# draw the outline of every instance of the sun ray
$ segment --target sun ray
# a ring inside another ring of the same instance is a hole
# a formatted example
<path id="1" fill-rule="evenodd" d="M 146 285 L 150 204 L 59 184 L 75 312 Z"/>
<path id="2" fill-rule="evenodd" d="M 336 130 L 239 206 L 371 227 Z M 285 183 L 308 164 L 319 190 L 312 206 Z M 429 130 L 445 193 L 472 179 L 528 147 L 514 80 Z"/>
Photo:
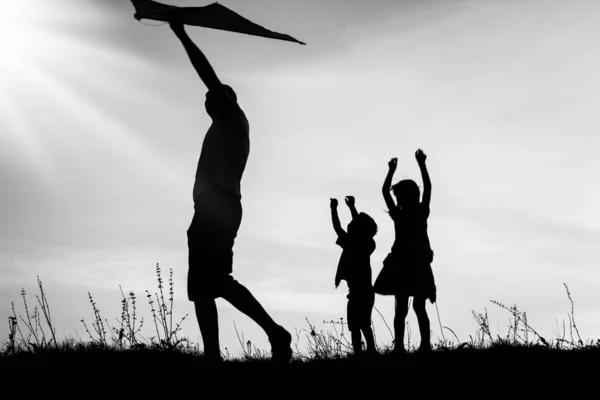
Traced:
<path id="1" fill-rule="evenodd" d="M 28 68 L 34 63 L 29 57 L 37 45 L 42 45 L 48 36 L 46 31 L 35 24 L 44 10 L 43 3 L 36 0 L 28 2 L 9 2 L 4 4 L 0 16 L 0 50 L 3 54 L 0 58 L 0 129 L 2 133 L 3 149 L 12 149 L 8 156 L 21 162 L 26 162 L 30 168 L 35 170 L 49 178 L 52 174 L 49 156 L 39 139 L 32 123 L 32 116 L 26 113 L 21 100 L 36 89 L 28 83 L 36 78 L 30 74 L 41 74 Z"/>
<path id="2" fill-rule="evenodd" d="M 9 159 L 18 159 L 18 161 L 25 161 L 34 169 L 43 173 L 46 180 L 52 176 L 52 171 L 50 159 L 47 153 L 37 138 L 33 128 L 20 113 L 16 105 L 11 100 L 7 94 L 0 92 L 0 107 L 2 118 L 3 132 L 11 134 L 4 134 L 0 137 L 2 145 L 2 151 L 6 153 L 5 157 Z M 17 136 L 20 140 L 14 140 Z"/>
<path id="3" fill-rule="evenodd" d="M 0 33 L 20 38 L 17 42 L 5 39 L 0 42 L 6 55 L 0 58 L 0 127 L 4 151 L 11 149 L 12 157 L 25 162 L 31 171 L 51 182 L 57 183 L 61 177 L 55 173 L 61 155 L 52 153 L 53 142 L 94 143 L 148 174 L 154 174 L 171 182 L 181 182 L 183 177 L 177 167 L 148 142 L 123 118 L 118 118 L 118 111 L 122 110 L 127 101 L 144 101 L 157 110 L 165 104 L 151 95 L 152 83 L 158 68 L 136 55 L 94 39 L 67 35 L 68 29 L 57 30 L 47 26 L 43 29 L 32 23 L 42 11 L 49 8 L 46 3 L 38 2 L 34 14 L 26 15 L 27 7 L 13 6 L 0 22 L 5 22 Z M 111 109 L 109 104 L 120 104 L 120 108 Z M 73 10 L 69 10 L 74 21 L 76 15 Z"/>
<path id="4" fill-rule="evenodd" d="M 151 173 L 158 173 L 159 171 L 147 171 L 153 168 L 162 169 L 164 165 L 160 162 L 161 156 L 147 143 L 137 136 L 127 124 L 110 115 L 107 111 L 95 106 L 92 100 L 81 96 L 78 92 L 47 75 L 44 71 L 32 65 L 24 66 L 24 67 L 32 83 L 45 92 L 52 93 L 53 107 L 66 110 L 71 119 L 83 128 L 79 134 L 96 141 L 100 145 L 106 146 L 111 151 L 125 158 L 138 167 Z"/>

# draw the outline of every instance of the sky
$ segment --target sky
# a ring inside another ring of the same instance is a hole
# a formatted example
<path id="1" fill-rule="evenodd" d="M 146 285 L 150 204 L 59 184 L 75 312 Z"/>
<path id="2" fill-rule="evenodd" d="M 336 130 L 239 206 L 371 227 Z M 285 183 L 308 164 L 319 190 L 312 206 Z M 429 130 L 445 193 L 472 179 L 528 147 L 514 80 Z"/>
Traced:
<path id="1" fill-rule="evenodd" d="M 242 182 L 243 219 L 234 248 L 234 277 L 249 288 L 277 322 L 302 339 L 311 322 L 318 330 L 328 330 L 345 315 L 347 286 L 334 287 L 334 275 L 341 252 L 331 223 L 329 198 L 339 198 L 342 225 L 350 222 L 343 196 L 355 195 L 358 209 L 371 215 L 380 227 L 371 261 L 374 280 L 393 242 L 393 223 L 386 213 L 381 188 L 390 158 L 399 158 L 395 181 L 409 177 L 422 184 L 413 152 L 424 149 L 433 187 L 428 231 L 436 259 L 432 265 L 438 290 L 438 306 L 427 304 L 433 338 L 454 339 L 446 325 L 464 342 L 478 330 L 472 311 L 489 313 L 492 333 L 507 334 L 510 314 L 489 301 L 494 300 L 527 312 L 529 324 L 547 338 L 558 337 L 571 309 L 564 282 L 571 292 L 577 326 L 583 338 L 600 338 L 600 271 L 600 182 L 600 166 L 597 110 L 600 105 L 599 3 L 585 0 L 387 1 L 240 0 L 219 2 L 261 26 L 296 37 L 306 45 L 190 26 L 187 30 L 209 59 L 221 80 L 234 88 L 250 123 L 251 151 Z M 157 292 L 155 268 L 159 262 L 165 281 L 173 270 L 175 321 L 185 318 L 180 335 L 202 343 L 192 307 L 186 296 L 187 252 L 186 232 L 193 214 L 192 189 L 196 165 L 210 120 L 203 107 L 206 90 L 168 26 L 134 20 L 132 3 L 125 0 L 23 0 L 5 4 L 0 19 L 0 190 L 0 341 L 7 337 L 12 301 L 18 314 L 25 315 L 20 290 L 25 289 L 30 308 L 36 303 L 37 277 L 42 281 L 58 337 L 87 337 L 81 320 L 94 321 L 88 291 L 105 319 L 113 325 L 120 314 L 121 290 L 136 293 L 147 336 L 155 336 L 145 292 Z M 219 298 L 221 345 L 232 353 L 241 350 L 234 327 L 257 347 L 269 350 L 267 336 L 245 316 Z M 377 295 L 373 320 L 378 343 L 390 344 L 395 300 Z M 201 6 L 212 2 L 196 0 L 163 0 L 170 5 Z M 408 315 L 412 344 L 420 339 L 413 311 Z"/>

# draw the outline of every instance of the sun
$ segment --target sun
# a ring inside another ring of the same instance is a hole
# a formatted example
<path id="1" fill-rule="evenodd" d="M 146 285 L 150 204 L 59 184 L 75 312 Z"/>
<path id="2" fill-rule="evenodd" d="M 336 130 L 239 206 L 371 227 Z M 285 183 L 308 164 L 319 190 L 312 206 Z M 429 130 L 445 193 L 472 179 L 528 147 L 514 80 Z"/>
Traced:
<path id="1" fill-rule="evenodd" d="M 37 30 L 33 23 L 36 16 L 39 15 L 39 10 L 36 6 L 40 2 L 36 0 L 32 1 L 12 1 L 4 3 L 0 15 L 0 51 L 2 51 L 2 56 L 0 60 L 0 66 L 5 67 L 17 67 L 26 51 L 30 49 Z M 8 71 L 1 71 L 5 73 Z"/>
<path id="2" fill-rule="evenodd" d="M 0 150 L 6 165 L 16 165 L 48 182 L 59 181 L 65 164 L 65 156 L 73 157 L 75 145 L 79 145 L 87 150 L 91 141 L 110 149 L 118 149 L 124 157 L 150 159 L 148 147 L 127 124 L 127 120 L 120 112 L 125 101 L 137 101 L 137 97 L 131 97 L 139 90 L 142 95 L 147 92 L 147 84 L 153 84 L 154 67 L 143 58 L 104 38 L 109 32 L 95 32 L 87 27 L 111 27 L 112 19 L 121 17 L 110 8 L 99 7 L 99 1 L 68 0 L 2 0 L 0 11 Z M 114 107 L 120 100 L 121 108 Z M 134 19 L 128 16 L 132 25 Z"/>
<path id="3" fill-rule="evenodd" d="M 58 14 L 68 18 L 72 16 L 68 11 L 52 8 L 49 0 L 12 0 L 3 2 L 0 13 L 0 146 L 9 149 L 13 157 L 39 163 L 46 163 L 48 158 L 47 152 L 40 138 L 42 134 L 37 122 L 37 115 L 32 113 L 32 108 L 39 109 L 41 104 L 56 104 L 54 93 L 44 89 L 58 82 L 52 72 L 48 70 L 49 61 L 65 56 L 65 41 L 55 29 Z"/>
<path id="4" fill-rule="evenodd" d="M 35 23 L 37 18 L 44 9 L 44 3 L 38 0 L 4 1 L 0 13 L 0 129 L 2 133 L 0 143 L 3 147 L 11 149 L 19 148 L 33 157 L 40 154 L 39 145 L 33 136 L 26 117 L 21 110 L 22 106 L 17 98 L 23 89 L 22 82 L 29 79 L 29 67 L 34 64 L 29 58 L 35 46 L 36 40 L 43 40 L 44 36 L 37 27 Z"/>

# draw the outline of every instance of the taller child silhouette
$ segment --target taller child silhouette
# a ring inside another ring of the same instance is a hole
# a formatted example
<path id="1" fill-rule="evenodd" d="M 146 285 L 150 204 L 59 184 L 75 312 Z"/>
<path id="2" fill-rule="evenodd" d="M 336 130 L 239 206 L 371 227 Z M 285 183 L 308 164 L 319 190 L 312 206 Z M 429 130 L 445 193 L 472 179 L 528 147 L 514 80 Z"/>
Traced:
<path id="1" fill-rule="evenodd" d="M 384 295 L 395 295 L 396 305 L 394 321 L 395 337 L 395 351 L 401 355 L 405 350 L 404 345 L 405 321 L 408 311 L 409 296 L 413 296 L 413 308 L 417 317 L 421 339 L 419 351 L 430 351 L 430 323 L 426 309 L 426 300 L 429 299 L 433 304 L 436 300 L 436 286 L 431 266 L 433 255 L 427 231 L 427 221 L 430 215 L 431 183 L 426 164 L 426 154 L 419 148 L 415 154 L 422 176 L 424 187 L 422 201 L 419 186 L 412 179 L 403 179 L 391 187 L 391 181 L 397 165 L 397 159 L 393 158 L 388 164 L 389 168 L 382 189 L 384 199 L 395 227 L 395 240 L 390 252 L 384 261 L 384 265 L 374 284 L 375 292 Z M 396 204 L 390 194 L 390 186 L 396 198 Z"/>
<path id="2" fill-rule="evenodd" d="M 236 94 L 231 87 L 222 84 L 206 57 L 186 33 L 183 24 L 171 22 L 170 26 L 183 45 L 193 66 L 208 89 L 206 96 L 205 109 L 213 121 L 204 139 L 195 177 L 193 196 L 195 212 L 187 233 L 189 253 L 189 262 L 187 291 L 189 300 L 194 302 L 196 315 L 204 344 L 204 355 L 208 360 L 221 361 L 219 340 L 218 317 L 215 299 L 222 297 L 257 323 L 267 334 L 272 347 L 272 359 L 279 361 L 289 361 L 292 354 L 290 333 L 273 320 L 249 290 L 232 277 L 233 249 L 234 241 L 241 223 L 242 213 L 240 184 L 249 153 L 249 124 L 245 114 L 238 104 Z"/>

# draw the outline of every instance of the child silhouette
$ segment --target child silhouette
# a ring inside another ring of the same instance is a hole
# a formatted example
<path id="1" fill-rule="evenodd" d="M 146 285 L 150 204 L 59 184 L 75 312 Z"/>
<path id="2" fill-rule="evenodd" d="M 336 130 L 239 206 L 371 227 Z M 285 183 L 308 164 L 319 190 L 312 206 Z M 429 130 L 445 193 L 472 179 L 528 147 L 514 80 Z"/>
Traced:
<path id="1" fill-rule="evenodd" d="M 352 220 L 348 225 L 346 233 L 341 226 L 337 211 L 338 200 L 334 198 L 330 199 L 330 204 L 333 226 L 337 236 L 336 244 L 342 247 L 343 251 L 339 261 L 335 279 L 335 287 L 337 288 L 342 280 L 346 281 L 349 288 L 347 310 L 348 327 L 351 333 L 352 344 L 355 356 L 361 354 L 362 350 L 361 331 L 367 344 L 367 353 L 372 354 L 376 353 L 374 337 L 371 327 L 371 315 L 374 304 L 374 295 L 370 262 L 370 257 L 376 246 L 373 238 L 377 232 L 377 226 L 374 220 L 366 213 L 358 213 L 355 207 L 355 198 L 348 195 L 345 200 L 351 212 Z"/>
<path id="2" fill-rule="evenodd" d="M 374 289 L 376 293 L 384 295 L 394 295 L 396 302 L 394 322 L 395 338 L 395 352 L 404 353 L 404 337 L 405 319 L 408 312 L 408 298 L 413 295 L 413 308 L 417 316 L 421 338 L 419 351 L 431 351 L 430 338 L 430 323 L 426 310 L 426 300 L 429 299 L 433 304 L 436 300 L 436 288 L 431 267 L 433 256 L 427 232 L 427 222 L 430 212 L 431 184 L 425 162 L 427 156 L 420 148 L 415 154 L 421 173 L 424 185 L 423 197 L 421 203 L 419 186 L 412 180 L 408 179 L 400 181 L 391 187 L 397 201 L 396 205 L 390 194 L 391 181 L 397 165 L 397 159 L 393 158 L 388 164 L 389 168 L 382 190 L 384 199 L 395 227 L 395 240 L 390 252 L 384 261 L 382 269 L 375 282 Z"/>

